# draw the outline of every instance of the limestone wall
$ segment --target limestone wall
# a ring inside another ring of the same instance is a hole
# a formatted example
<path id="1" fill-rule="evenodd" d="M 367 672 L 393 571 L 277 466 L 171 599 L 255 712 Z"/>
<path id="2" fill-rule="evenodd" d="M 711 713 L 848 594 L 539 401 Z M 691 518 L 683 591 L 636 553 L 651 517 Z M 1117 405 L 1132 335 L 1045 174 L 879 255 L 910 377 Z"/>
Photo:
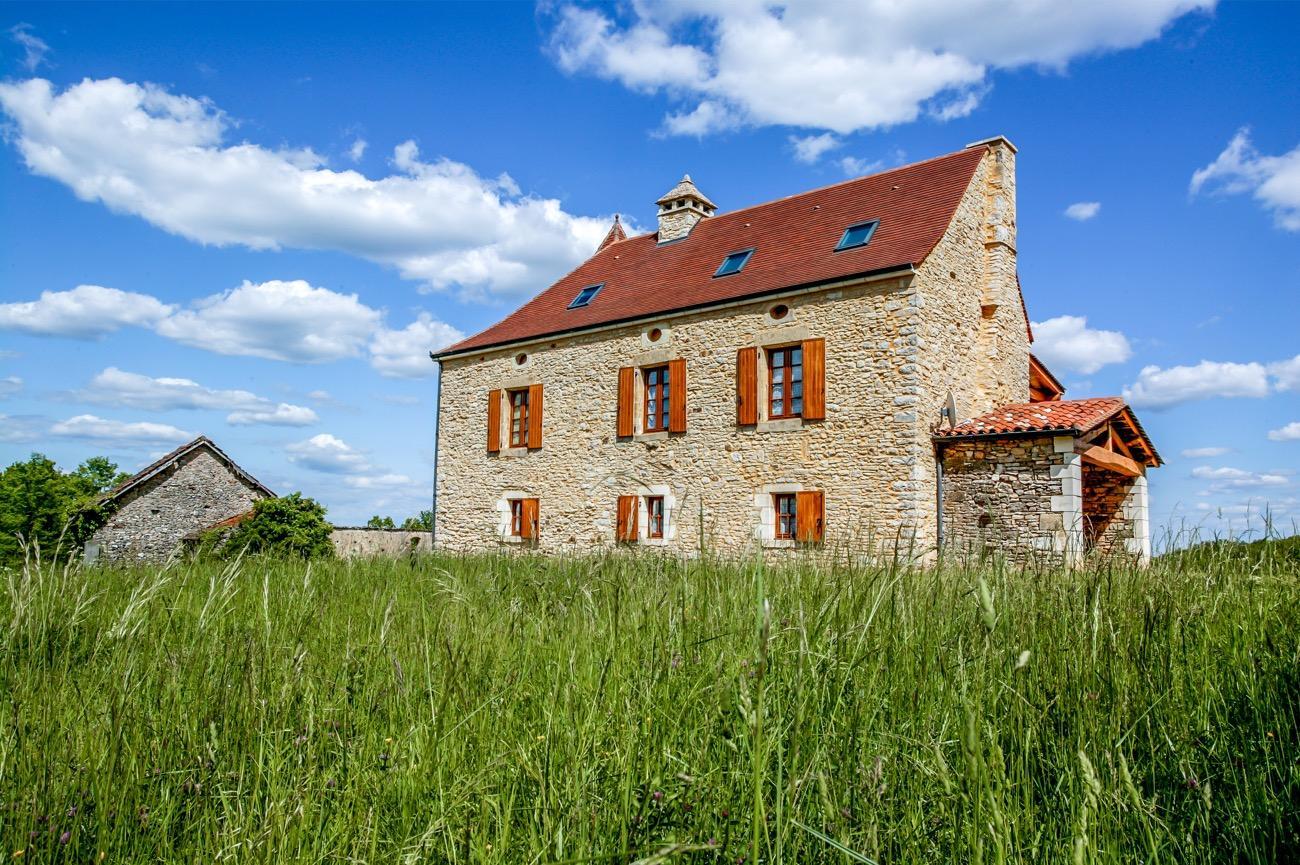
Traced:
<path id="1" fill-rule="evenodd" d="M 944 545 L 947 552 L 962 555 L 1001 554 L 1018 561 L 1040 553 L 1066 560 L 1077 556 L 1081 525 L 1077 475 L 1079 463 L 1070 437 L 1044 436 L 945 442 L 941 448 L 944 477 Z"/>
<path id="2" fill-rule="evenodd" d="M 428 553 L 431 549 L 431 536 L 428 532 L 397 529 L 384 529 L 336 527 L 332 530 L 331 539 L 336 555 L 341 558 L 385 557 L 392 558 L 418 553 Z"/>
<path id="3" fill-rule="evenodd" d="M 88 559 L 93 549 L 98 559 L 109 561 L 162 561 L 180 547 L 182 536 L 249 510 L 262 494 L 242 481 L 207 450 L 199 448 L 181 457 L 174 468 L 165 470 L 120 498 L 115 514 L 93 535 L 88 548 Z"/>
<path id="4" fill-rule="evenodd" d="M 539 498 L 542 550 L 614 544 L 617 496 L 667 488 L 670 492 L 669 534 L 676 549 L 688 552 L 705 545 L 734 551 L 762 541 L 764 488 L 825 490 L 827 543 L 864 543 L 867 537 L 892 536 L 913 513 L 914 502 L 906 487 L 918 444 L 916 421 L 902 398 L 915 371 L 914 346 L 900 331 L 912 322 L 918 296 L 911 278 L 890 278 L 598 332 L 578 333 L 548 342 L 446 360 L 442 377 L 437 512 L 438 544 L 468 550 L 504 543 L 508 497 Z M 826 420 L 762 420 L 756 429 L 736 426 L 736 354 L 739 347 L 787 343 L 814 337 L 826 339 Z M 687 359 L 687 433 L 616 438 L 617 370 L 623 366 L 642 366 L 678 357 Z M 504 449 L 498 456 L 485 452 L 488 390 L 544 383 L 543 447 L 533 451 Z M 777 302 L 788 305 L 790 313 L 778 321 L 768 313 Z M 655 327 L 663 333 L 656 343 L 648 335 Z"/>

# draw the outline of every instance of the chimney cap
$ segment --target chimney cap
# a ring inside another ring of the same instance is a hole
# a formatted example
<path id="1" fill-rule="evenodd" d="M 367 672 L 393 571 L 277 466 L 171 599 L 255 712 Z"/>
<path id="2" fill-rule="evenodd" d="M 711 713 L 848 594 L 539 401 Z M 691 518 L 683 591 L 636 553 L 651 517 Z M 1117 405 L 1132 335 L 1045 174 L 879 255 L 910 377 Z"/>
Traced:
<path id="1" fill-rule="evenodd" d="M 979 140 L 966 145 L 966 149 L 970 149 L 982 146 L 993 146 L 1001 144 L 1009 148 L 1012 153 L 1018 153 L 1017 147 L 1004 135 L 996 135 L 991 137 Z"/>
<path id="2" fill-rule="evenodd" d="M 671 189 L 657 200 L 655 204 L 665 205 L 677 199 L 691 199 L 711 209 L 716 209 L 716 205 L 706 196 L 700 192 L 691 179 L 689 174 L 684 174 L 681 180 Z"/>

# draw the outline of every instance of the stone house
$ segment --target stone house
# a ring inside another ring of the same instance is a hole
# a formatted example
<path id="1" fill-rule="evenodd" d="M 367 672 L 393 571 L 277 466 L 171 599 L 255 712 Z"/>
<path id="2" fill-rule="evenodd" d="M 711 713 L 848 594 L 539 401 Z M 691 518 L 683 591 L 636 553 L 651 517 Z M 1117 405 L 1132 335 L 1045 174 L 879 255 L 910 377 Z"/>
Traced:
<path id="1" fill-rule="evenodd" d="M 219 524 L 232 523 L 250 511 L 255 501 L 276 495 L 239 466 L 209 438 L 201 436 L 167 454 L 109 492 L 101 500 L 113 510 L 110 517 L 86 544 L 85 561 L 135 562 L 164 560 L 182 547 L 185 537 Z"/>
<path id="2" fill-rule="evenodd" d="M 686 177 L 658 201 L 658 232 L 628 238 L 618 220 L 592 257 L 499 323 L 438 353 L 440 380 L 435 459 L 435 544 L 465 551 L 519 543 L 551 551 L 623 543 L 681 551 L 827 547 L 877 551 L 902 547 L 921 556 L 946 547 L 1074 559 L 1093 549 L 1148 557 L 1146 471 L 1161 462 L 1132 412 L 1119 399 L 1067 401 L 1058 381 L 1030 353 L 1032 335 L 1017 276 L 1015 146 L 1000 136 L 936 158 L 724 214 Z"/>

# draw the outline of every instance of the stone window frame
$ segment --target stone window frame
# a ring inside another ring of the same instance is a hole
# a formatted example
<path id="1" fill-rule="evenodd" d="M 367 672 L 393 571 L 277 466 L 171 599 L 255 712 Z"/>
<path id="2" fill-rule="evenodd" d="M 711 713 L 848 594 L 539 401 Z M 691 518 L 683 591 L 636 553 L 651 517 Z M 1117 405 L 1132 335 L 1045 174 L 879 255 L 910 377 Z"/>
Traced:
<path id="1" fill-rule="evenodd" d="M 513 534 L 512 502 L 540 498 L 537 494 L 519 489 L 510 489 L 504 491 L 494 504 L 494 508 L 497 518 L 496 534 L 499 541 L 508 544 L 527 545 L 533 543 L 537 540 Z"/>
<path id="2" fill-rule="evenodd" d="M 646 391 L 645 374 L 647 370 L 662 367 L 666 369 L 671 361 L 681 359 L 682 355 L 672 344 L 669 329 L 663 325 L 655 325 L 663 329 L 660 341 L 652 344 L 648 342 L 646 334 L 650 328 L 642 335 L 643 344 L 655 346 L 628 359 L 628 365 L 634 368 L 632 395 L 633 415 L 633 434 L 630 440 L 640 442 L 651 442 L 667 440 L 671 434 L 668 428 L 647 431 L 645 414 L 646 406 Z"/>
<path id="3" fill-rule="evenodd" d="M 501 458 L 523 457 L 531 452 L 529 447 L 511 445 L 511 424 L 509 394 L 513 391 L 527 390 L 534 385 L 542 383 L 539 374 L 533 371 L 535 356 L 530 352 L 524 366 L 513 368 L 510 374 L 503 377 L 495 389 L 499 390 L 500 408 L 498 420 L 500 449 L 494 456 Z M 513 366 L 513 354 L 511 362 Z"/>
<path id="4" fill-rule="evenodd" d="M 790 310 L 786 317 L 777 322 L 770 319 L 765 310 L 763 317 L 772 326 L 763 330 L 741 347 L 757 349 L 760 355 L 756 371 L 758 395 L 757 406 L 757 423 L 754 428 L 756 432 L 789 432 L 804 429 L 805 422 L 802 416 L 796 416 L 775 418 L 770 417 L 770 376 L 767 353 L 769 349 L 788 347 L 816 337 L 809 326 L 790 322 L 796 311 L 796 306 L 788 303 Z"/>
<path id="5" fill-rule="evenodd" d="M 635 493 L 637 497 L 637 543 L 649 547 L 664 547 L 672 545 L 678 536 L 678 526 L 675 518 L 677 509 L 677 497 L 672 487 L 666 484 L 639 485 Z M 653 538 L 649 536 L 649 519 L 648 498 L 663 498 L 664 513 L 663 538 Z"/>
<path id="6" fill-rule="evenodd" d="M 798 542 L 793 538 L 785 539 L 776 537 L 776 512 L 775 496 L 779 494 L 795 494 L 812 490 L 801 482 L 778 482 L 763 485 L 756 490 L 753 497 L 754 519 L 754 536 L 762 549 L 772 549 L 793 550 L 798 548 Z"/>

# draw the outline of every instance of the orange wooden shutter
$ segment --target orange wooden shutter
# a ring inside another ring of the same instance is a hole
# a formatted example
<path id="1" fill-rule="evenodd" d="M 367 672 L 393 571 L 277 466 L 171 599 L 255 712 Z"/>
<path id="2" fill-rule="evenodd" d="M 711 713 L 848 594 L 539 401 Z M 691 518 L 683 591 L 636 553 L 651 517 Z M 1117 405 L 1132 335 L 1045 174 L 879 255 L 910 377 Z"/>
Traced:
<path id="1" fill-rule="evenodd" d="M 635 386 L 635 367 L 624 367 L 619 369 L 618 380 L 616 435 L 620 437 L 628 437 L 634 435 L 634 428 L 635 408 L 634 404 Z"/>
<path id="2" fill-rule="evenodd" d="M 758 388 L 757 373 L 758 353 L 755 347 L 739 349 L 737 357 L 737 423 L 742 426 L 758 424 Z"/>
<path id="3" fill-rule="evenodd" d="M 542 446 L 543 392 L 542 384 L 534 384 L 529 386 L 528 393 L 528 421 L 527 448 L 536 449 Z"/>
<path id="4" fill-rule="evenodd" d="M 825 339 L 808 339 L 802 343 L 803 373 L 804 390 L 802 416 L 806 420 L 824 420 L 825 413 Z"/>
<path id="5" fill-rule="evenodd" d="M 487 452 L 492 453 L 498 453 L 501 448 L 501 392 L 498 388 L 490 391 L 488 395 L 487 418 Z"/>
<path id="6" fill-rule="evenodd" d="M 626 495 L 618 497 L 616 539 L 620 542 L 635 542 L 638 538 L 638 501 L 636 496 Z"/>
<path id="7" fill-rule="evenodd" d="M 808 543 L 822 542 L 824 534 L 824 493 L 819 491 L 796 492 L 796 541 Z"/>
<path id="8" fill-rule="evenodd" d="M 527 498 L 522 500 L 522 525 L 521 537 L 532 540 L 537 539 L 539 532 L 539 500 L 535 498 Z"/>
<path id="9" fill-rule="evenodd" d="M 686 377 L 686 359 L 674 359 L 668 363 L 670 403 L 669 431 L 675 433 L 685 432 L 687 424 L 686 412 L 687 402 Z"/>

